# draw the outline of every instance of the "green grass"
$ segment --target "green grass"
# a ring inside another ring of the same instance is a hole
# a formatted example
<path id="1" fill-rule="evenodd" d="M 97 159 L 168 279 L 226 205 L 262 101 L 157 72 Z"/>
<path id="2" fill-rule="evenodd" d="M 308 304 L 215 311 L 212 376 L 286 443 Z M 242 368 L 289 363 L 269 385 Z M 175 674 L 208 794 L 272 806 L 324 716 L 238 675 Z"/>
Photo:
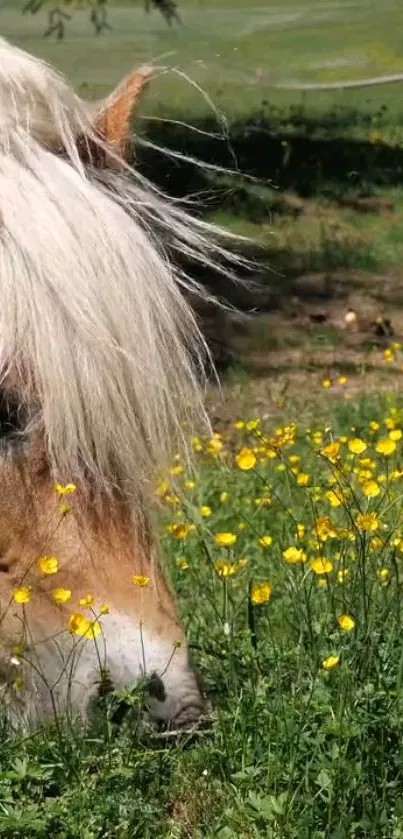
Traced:
<path id="1" fill-rule="evenodd" d="M 285 0 L 281 3 L 235 0 L 181 0 L 180 9 L 183 19 L 183 27 L 169 29 L 159 14 L 145 15 L 141 4 L 114 3 L 109 15 L 113 30 L 99 37 L 93 36 L 87 13 L 75 13 L 64 44 L 42 39 L 46 20 L 45 13 L 22 17 L 19 10 L 22 3 L 8 0 L 0 9 L 2 34 L 24 47 L 54 62 L 71 77 L 78 87 L 86 85 L 91 96 L 103 94 L 137 63 L 150 60 L 180 69 L 203 88 L 229 118 L 257 110 L 265 98 L 275 105 L 303 104 L 309 111 L 323 112 L 334 108 L 335 104 L 367 111 L 376 111 L 381 103 L 389 105 L 395 116 L 401 114 L 400 86 L 337 94 L 292 94 L 273 91 L 267 82 L 320 82 L 363 78 L 402 71 L 401 4 L 396 0 L 386 0 L 381 4 L 365 0 L 348 0 L 312 2 L 305 0 Z M 208 112 L 206 101 L 180 77 L 171 74 L 156 82 L 149 94 L 147 112 L 167 114 L 167 110 L 186 112 L 190 116 Z"/>
<path id="2" fill-rule="evenodd" d="M 133 695 L 131 721 L 117 728 L 101 713 L 97 726 L 86 735 L 68 728 L 49 729 L 24 739 L 2 733 L 0 749 L 0 834 L 14 839 L 36 837 L 99 839 L 167 838 L 248 839 L 264 836 L 280 839 L 399 839 L 403 834 L 401 723 L 403 707 L 401 613 L 403 544 L 401 526 L 402 511 L 401 439 L 389 457 L 377 452 L 377 444 L 403 425 L 403 409 L 390 400 L 330 401 L 325 396 L 310 429 L 294 426 L 291 407 L 276 426 L 261 422 L 229 432 L 212 443 L 206 441 L 197 456 L 197 474 L 188 485 L 186 473 L 173 477 L 161 525 L 166 570 L 176 588 L 193 655 L 215 707 L 212 727 L 193 738 L 170 742 L 143 731 L 139 722 L 139 695 Z M 245 472 L 236 464 L 236 456 L 246 446 L 252 468 Z M 300 563 L 288 564 L 283 552 L 292 545 L 302 551 Z M 233 533 L 237 540 L 231 548 L 218 547 L 216 534 Z M 366 452 L 354 455 L 349 446 L 357 437 L 367 445 Z M 354 619 L 354 629 L 345 632 L 337 621 L 344 614 Z M 317 574 L 311 562 L 319 557 L 326 558 L 325 573 Z M 325 447 L 340 440 L 340 458 L 332 462 L 334 451 Z M 333 669 L 323 667 L 331 655 L 341 658 Z M 255 604 L 256 590 L 266 593 L 266 602 Z M 273 544 L 262 548 L 259 538 L 271 535 Z M 375 484 L 376 497 L 368 498 L 368 480 Z M 371 533 L 362 515 L 373 513 Z M 271 597 L 260 587 L 270 583 Z M 334 507 L 334 492 L 342 503 Z"/>

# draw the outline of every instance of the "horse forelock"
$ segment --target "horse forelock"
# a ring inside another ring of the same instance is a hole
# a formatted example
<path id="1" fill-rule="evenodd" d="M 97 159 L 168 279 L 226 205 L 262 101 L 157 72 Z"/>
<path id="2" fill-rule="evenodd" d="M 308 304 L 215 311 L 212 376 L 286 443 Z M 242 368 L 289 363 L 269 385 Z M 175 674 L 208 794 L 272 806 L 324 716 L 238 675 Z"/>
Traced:
<path id="1" fill-rule="evenodd" d="M 0 368 L 11 370 L 19 383 L 22 399 L 38 401 L 50 461 L 55 475 L 74 480 L 90 476 L 93 484 L 103 490 L 121 486 L 140 507 L 157 473 L 164 469 L 173 451 L 184 441 L 184 420 L 205 421 L 200 389 L 201 366 L 199 362 L 206 349 L 193 316 L 178 287 L 175 271 L 157 239 L 165 227 L 184 250 L 209 263 L 212 251 L 202 226 L 165 200 L 132 170 L 126 176 L 110 173 L 102 179 L 83 166 L 78 145 L 86 136 L 96 148 L 103 148 L 86 115 L 85 109 L 66 82 L 45 64 L 0 40 Z"/>

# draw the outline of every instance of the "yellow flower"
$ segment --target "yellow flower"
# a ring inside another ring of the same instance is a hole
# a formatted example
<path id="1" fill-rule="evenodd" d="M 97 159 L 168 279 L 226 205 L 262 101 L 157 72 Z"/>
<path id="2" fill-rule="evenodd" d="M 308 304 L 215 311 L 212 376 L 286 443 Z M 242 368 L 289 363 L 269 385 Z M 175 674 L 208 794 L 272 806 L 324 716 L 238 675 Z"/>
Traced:
<path id="1" fill-rule="evenodd" d="M 296 535 L 298 539 L 303 539 L 305 535 L 306 531 L 306 527 L 305 524 L 299 523 L 297 525 L 297 531 Z"/>
<path id="2" fill-rule="evenodd" d="M 332 387 L 332 383 L 331 379 L 326 379 L 322 381 L 322 386 L 324 389 L 328 389 Z"/>
<path id="3" fill-rule="evenodd" d="M 134 585 L 140 587 L 144 587 L 148 586 L 151 582 L 150 578 L 148 576 L 140 575 L 133 575 L 132 577 L 132 581 Z"/>
<path id="4" fill-rule="evenodd" d="M 259 605 L 267 603 L 270 599 L 272 594 L 272 587 L 270 583 L 264 583 L 254 587 L 251 594 L 251 600 L 254 605 Z"/>
<path id="5" fill-rule="evenodd" d="M 72 595 L 72 591 L 64 588 L 57 588 L 52 591 L 52 597 L 55 602 L 59 605 L 61 605 L 67 602 L 71 599 Z"/>
<path id="6" fill-rule="evenodd" d="M 171 532 L 176 539 L 181 540 L 185 540 L 191 532 L 195 531 L 195 525 L 184 522 L 180 523 L 174 524 L 169 526 L 169 532 Z"/>
<path id="7" fill-rule="evenodd" d="M 215 457 L 219 455 L 223 451 L 224 444 L 219 434 L 214 434 L 212 438 L 207 445 L 207 449 L 208 453 Z"/>
<path id="8" fill-rule="evenodd" d="M 196 482 L 192 480 L 186 480 L 184 484 L 184 485 L 186 489 L 191 491 L 192 490 L 196 487 Z"/>
<path id="9" fill-rule="evenodd" d="M 307 556 L 304 550 L 291 545 L 290 547 L 284 550 L 282 555 L 285 560 L 288 564 L 294 564 L 303 563 L 307 560 Z"/>
<path id="10" fill-rule="evenodd" d="M 331 491 L 326 492 L 326 497 L 332 507 L 336 508 L 341 506 L 342 502 L 342 499 L 339 494 L 338 494 L 333 490 L 329 490 Z"/>
<path id="11" fill-rule="evenodd" d="M 238 569 L 235 564 L 228 563 L 221 561 L 216 561 L 214 566 L 217 573 L 220 577 L 228 578 L 236 574 Z"/>
<path id="12" fill-rule="evenodd" d="M 340 456 L 340 443 L 336 441 L 324 447 L 321 451 L 322 456 L 328 459 L 332 463 L 336 462 L 336 461 Z"/>
<path id="13" fill-rule="evenodd" d="M 229 493 L 225 491 L 223 491 L 220 495 L 220 502 L 223 503 L 227 503 L 230 501 L 230 497 L 231 497 Z"/>
<path id="14" fill-rule="evenodd" d="M 94 595 L 90 594 L 89 594 L 79 600 L 79 604 L 81 607 L 85 607 L 89 608 L 93 607 L 94 603 Z"/>
<path id="15" fill-rule="evenodd" d="M 236 534 L 229 532 L 222 532 L 215 535 L 215 540 L 217 544 L 221 547 L 226 547 L 228 548 L 233 546 L 236 542 L 238 538 Z"/>
<path id="16" fill-rule="evenodd" d="M 242 568 L 247 566 L 249 560 L 245 558 L 238 560 L 238 566 Z"/>
<path id="17" fill-rule="evenodd" d="M 255 499 L 255 505 L 258 507 L 271 507 L 273 502 L 272 503 L 272 499 L 268 496 L 262 496 L 264 497 L 259 497 Z"/>
<path id="18" fill-rule="evenodd" d="M 59 569 L 59 562 L 57 558 L 52 556 L 46 556 L 41 558 L 38 562 L 38 566 L 42 573 L 46 575 L 53 575 L 57 573 Z"/>
<path id="19" fill-rule="evenodd" d="M 370 425 L 370 429 L 375 432 L 379 430 L 381 426 L 379 425 L 381 424 L 376 421 L 371 421 L 369 425 Z"/>
<path id="20" fill-rule="evenodd" d="M 105 615 L 109 614 L 110 610 L 108 605 L 106 604 L 102 604 L 100 607 L 99 611 L 101 615 Z"/>
<path id="21" fill-rule="evenodd" d="M 340 569 L 337 574 L 337 578 L 339 583 L 344 583 L 345 581 L 348 577 L 350 573 L 350 570 L 346 568 L 342 569 Z"/>
<path id="22" fill-rule="evenodd" d="M 237 430 L 243 430 L 245 427 L 245 422 L 240 420 L 234 423 L 234 428 Z"/>
<path id="23" fill-rule="evenodd" d="M 204 449 L 203 448 L 202 444 L 199 438 L 195 437 L 193 437 L 191 443 L 192 441 L 192 446 L 195 452 L 200 452 Z"/>
<path id="24" fill-rule="evenodd" d="M 340 615 L 337 620 L 340 627 L 343 631 L 347 632 L 351 632 L 355 627 L 355 623 L 354 619 L 350 616 L 346 615 Z"/>
<path id="25" fill-rule="evenodd" d="M 383 568 L 377 572 L 377 574 L 379 581 L 383 584 L 387 583 L 390 577 L 390 570 L 387 568 Z"/>
<path id="26" fill-rule="evenodd" d="M 273 540 L 272 536 L 268 535 L 263 536 L 259 538 L 259 543 L 262 548 L 266 548 L 271 547 Z"/>
<path id="27" fill-rule="evenodd" d="M 248 524 L 244 522 L 240 522 L 238 525 L 238 530 L 241 532 L 245 531 L 248 527 Z"/>
<path id="28" fill-rule="evenodd" d="M 64 504 L 60 504 L 59 509 L 60 514 L 63 516 L 64 516 L 68 514 L 72 511 L 72 507 L 71 505 L 67 503 L 62 503 Z"/>
<path id="29" fill-rule="evenodd" d="M 348 378 L 344 376 L 340 376 L 338 379 L 338 383 L 341 385 L 345 385 L 348 381 Z"/>
<path id="30" fill-rule="evenodd" d="M 401 429 L 397 428 L 399 429 L 394 429 L 389 432 L 389 438 L 393 441 L 398 441 L 402 438 L 403 434 Z"/>
<path id="31" fill-rule="evenodd" d="M 256 457 L 254 453 L 251 449 L 247 448 L 243 448 L 236 457 L 236 462 L 238 467 L 242 470 L 247 471 L 253 469 L 256 464 Z"/>
<path id="32" fill-rule="evenodd" d="M 396 448 L 396 442 L 389 438 L 385 438 L 378 441 L 376 445 L 376 451 L 381 454 L 385 456 L 389 456 L 395 452 Z"/>
<path id="33" fill-rule="evenodd" d="M 170 474 L 173 476 L 177 476 L 181 475 L 184 471 L 184 467 L 180 464 L 177 464 L 170 469 Z"/>
<path id="34" fill-rule="evenodd" d="M 374 480 L 370 480 L 365 482 L 362 487 L 363 492 L 366 497 L 371 498 L 377 497 L 381 493 L 381 489 L 378 483 Z"/>
<path id="35" fill-rule="evenodd" d="M 325 517 L 318 519 L 314 522 L 313 531 L 322 542 L 326 542 L 328 538 L 335 538 L 338 536 L 338 532 L 336 528 L 331 519 Z"/>
<path id="36" fill-rule="evenodd" d="M 32 594 L 32 590 L 31 587 L 27 586 L 25 587 L 21 587 L 14 590 L 13 594 L 13 598 L 16 603 L 21 604 L 26 604 L 30 602 Z"/>
<path id="37" fill-rule="evenodd" d="M 317 557 L 311 561 L 311 567 L 314 572 L 318 575 L 328 574 L 333 570 L 333 566 L 332 562 L 324 557 Z"/>
<path id="38" fill-rule="evenodd" d="M 250 431 L 255 431 L 259 428 L 260 424 L 260 420 L 258 417 L 257 419 L 251 420 L 246 423 L 246 429 Z"/>
<path id="39" fill-rule="evenodd" d="M 189 564 L 185 558 L 180 558 L 180 557 L 176 559 L 176 564 L 178 568 L 182 570 L 186 570 L 189 568 Z"/>
<path id="40" fill-rule="evenodd" d="M 101 631 L 101 627 L 98 621 L 92 621 L 88 619 L 82 614 L 74 611 L 70 616 L 68 626 L 69 633 L 89 639 L 94 639 L 100 635 Z"/>
<path id="41" fill-rule="evenodd" d="M 163 480 L 158 486 L 156 490 L 156 493 L 157 497 L 161 498 L 165 498 L 165 496 L 169 494 L 170 489 L 170 485 L 168 481 L 167 480 Z"/>
<path id="42" fill-rule="evenodd" d="M 76 492 L 77 488 L 75 484 L 71 483 L 64 485 L 57 483 L 54 488 L 57 493 L 62 496 L 72 494 Z"/>
<path id="43" fill-rule="evenodd" d="M 395 355 L 391 349 L 385 349 L 384 352 L 385 361 L 388 363 L 393 363 L 395 359 Z"/>
<path id="44" fill-rule="evenodd" d="M 379 529 L 379 519 L 375 513 L 369 513 L 365 514 L 359 514 L 356 519 L 356 524 L 359 530 L 366 532 L 374 532 Z"/>
<path id="45" fill-rule="evenodd" d="M 297 484 L 300 486 L 308 486 L 311 481 L 311 476 L 308 474 L 304 473 L 300 473 L 297 478 Z"/>
<path id="46" fill-rule="evenodd" d="M 360 438 L 354 438 L 348 442 L 348 447 L 350 451 L 354 454 L 361 454 L 367 450 L 367 444 Z"/>
<path id="47" fill-rule="evenodd" d="M 324 670 L 328 671 L 334 668 L 339 665 L 340 661 L 340 656 L 338 655 L 332 655 L 322 661 L 322 666 Z"/>
<path id="48" fill-rule="evenodd" d="M 211 516 L 212 512 L 212 511 L 211 507 L 207 506 L 202 506 L 200 510 L 201 516 L 206 518 Z"/>

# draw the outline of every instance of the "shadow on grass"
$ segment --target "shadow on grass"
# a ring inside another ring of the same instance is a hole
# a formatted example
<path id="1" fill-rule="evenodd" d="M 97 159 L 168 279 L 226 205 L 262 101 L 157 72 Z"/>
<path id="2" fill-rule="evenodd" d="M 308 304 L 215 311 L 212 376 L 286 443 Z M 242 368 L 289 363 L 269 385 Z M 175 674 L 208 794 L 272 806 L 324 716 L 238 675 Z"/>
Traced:
<path id="1" fill-rule="evenodd" d="M 348 192 L 368 194 L 376 187 L 403 184 L 403 148 L 390 145 L 382 139 L 386 134 L 382 129 L 370 131 L 373 121 L 370 115 L 350 110 L 335 110 L 316 118 L 299 107 L 282 112 L 277 109 L 263 108 L 260 112 L 243 121 L 231 123 L 226 137 L 217 137 L 217 121 L 207 118 L 192 125 L 194 130 L 171 122 L 145 121 L 145 131 L 151 143 L 182 155 L 251 176 L 281 189 L 292 189 L 304 197 L 319 195 L 337 198 Z M 141 149 L 139 158 L 143 171 L 167 191 L 176 196 L 184 196 L 204 193 L 209 196 L 207 208 L 227 206 L 225 195 L 214 195 L 214 176 L 186 161 L 167 157 L 152 149 Z M 257 214 L 264 211 L 261 200 L 247 189 L 239 187 L 238 198 L 244 196 L 246 209 Z M 364 126 L 371 139 L 355 139 L 348 135 L 352 128 Z M 183 120 L 183 114 L 172 114 L 172 119 Z M 229 202 L 235 200 L 230 193 Z"/>

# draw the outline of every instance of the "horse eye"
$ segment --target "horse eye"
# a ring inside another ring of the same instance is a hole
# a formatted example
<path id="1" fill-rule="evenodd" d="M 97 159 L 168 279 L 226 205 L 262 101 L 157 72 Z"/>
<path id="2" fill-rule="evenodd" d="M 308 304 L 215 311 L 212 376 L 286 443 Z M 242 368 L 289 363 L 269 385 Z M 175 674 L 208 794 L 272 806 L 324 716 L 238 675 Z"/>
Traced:
<path id="1" fill-rule="evenodd" d="M 16 392 L 10 391 L 0 389 L 0 441 L 8 441 L 18 437 L 24 430 L 26 422 L 24 408 Z"/>

